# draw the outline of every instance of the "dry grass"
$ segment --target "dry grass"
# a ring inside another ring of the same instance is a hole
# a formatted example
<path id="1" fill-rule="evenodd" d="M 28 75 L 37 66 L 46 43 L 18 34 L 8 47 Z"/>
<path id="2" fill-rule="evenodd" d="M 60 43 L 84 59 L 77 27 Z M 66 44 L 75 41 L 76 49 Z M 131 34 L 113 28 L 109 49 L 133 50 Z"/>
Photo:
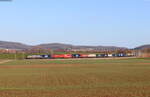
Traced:
<path id="1" fill-rule="evenodd" d="M 68 60 L 57 60 L 53 61 L 47 60 L 26 60 L 11 62 L 4 64 L 0 64 L 0 97 L 150 97 L 150 59 L 124 59 L 122 60 L 85 60 L 75 61 L 77 60 L 72 61 Z M 40 63 L 37 65 L 35 64 Z"/>

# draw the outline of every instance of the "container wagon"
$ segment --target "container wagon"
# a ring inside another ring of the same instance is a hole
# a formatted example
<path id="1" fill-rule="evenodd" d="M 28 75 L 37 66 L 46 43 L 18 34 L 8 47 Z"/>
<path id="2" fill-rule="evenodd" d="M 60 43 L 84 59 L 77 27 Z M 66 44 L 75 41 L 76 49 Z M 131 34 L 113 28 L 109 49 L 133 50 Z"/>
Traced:
<path id="1" fill-rule="evenodd" d="M 96 58 L 96 54 L 90 54 L 89 53 L 88 58 Z"/>
<path id="2" fill-rule="evenodd" d="M 112 54 L 108 54 L 108 57 L 113 57 L 113 55 Z"/>
<path id="3" fill-rule="evenodd" d="M 53 58 L 72 58 L 72 55 L 70 54 L 63 54 L 59 55 L 53 55 Z"/>
<path id="4" fill-rule="evenodd" d="M 44 58 L 40 55 L 29 55 L 28 54 L 27 59 L 41 59 Z"/>
<path id="5" fill-rule="evenodd" d="M 72 54 L 72 58 L 80 58 L 81 55 L 79 54 Z"/>
<path id="6" fill-rule="evenodd" d="M 63 58 L 72 58 L 72 55 L 70 54 L 65 54 L 64 53 Z"/>
<path id="7" fill-rule="evenodd" d="M 52 58 L 56 59 L 65 57 L 62 55 L 58 55 L 54 54 L 56 55 L 52 55 Z"/>
<path id="8" fill-rule="evenodd" d="M 120 53 L 116 55 L 118 56 L 116 57 L 126 57 L 126 54 L 122 53 Z"/>
<path id="9" fill-rule="evenodd" d="M 101 54 L 96 54 L 96 58 L 101 58 L 102 57 Z"/>
<path id="10" fill-rule="evenodd" d="M 88 54 L 82 54 L 81 53 L 80 58 L 88 58 Z"/>
<path id="11" fill-rule="evenodd" d="M 103 58 L 108 56 L 105 54 L 97 54 L 96 57 L 99 58 Z"/>
<path id="12" fill-rule="evenodd" d="M 50 59 L 51 57 L 51 55 L 41 55 L 42 57 L 42 59 Z"/>

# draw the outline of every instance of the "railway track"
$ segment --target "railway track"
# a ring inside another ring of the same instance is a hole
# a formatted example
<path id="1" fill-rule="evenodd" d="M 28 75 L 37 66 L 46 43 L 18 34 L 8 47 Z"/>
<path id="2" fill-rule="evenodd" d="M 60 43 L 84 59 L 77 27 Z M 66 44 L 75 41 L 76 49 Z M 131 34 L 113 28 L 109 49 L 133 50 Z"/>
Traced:
<path id="1" fill-rule="evenodd" d="M 62 58 L 54 59 L 44 59 L 47 60 L 92 60 L 90 59 L 95 60 L 104 60 L 117 59 L 133 59 L 138 57 L 113 57 L 111 58 L 64 58 L 60 59 Z M 33 60 L 31 59 L 29 59 L 29 60 Z M 38 59 L 37 58 L 37 60 L 38 60 Z M 27 59 L 27 60 L 28 60 L 28 59 Z"/>

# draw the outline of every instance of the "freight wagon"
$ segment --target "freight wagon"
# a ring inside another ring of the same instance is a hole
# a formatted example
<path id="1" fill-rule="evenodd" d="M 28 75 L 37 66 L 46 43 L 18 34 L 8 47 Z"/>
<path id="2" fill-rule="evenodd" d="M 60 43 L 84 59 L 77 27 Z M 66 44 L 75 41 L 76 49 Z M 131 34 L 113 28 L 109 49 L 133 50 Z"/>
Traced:
<path id="1" fill-rule="evenodd" d="M 28 54 L 27 59 L 50 59 L 52 57 L 49 55 L 29 55 Z"/>
<path id="2" fill-rule="evenodd" d="M 29 55 L 28 54 L 27 59 L 41 59 L 43 57 L 40 55 Z"/>
<path id="3" fill-rule="evenodd" d="M 60 55 L 53 55 L 52 58 L 57 58 L 55 59 L 60 58 L 72 58 L 72 55 L 70 54 L 62 54 Z"/>
<path id="4" fill-rule="evenodd" d="M 120 53 L 116 54 L 112 54 L 113 57 L 129 57 L 125 54 L 123 53 Z"/>
<path id="5" fill-rule="evenodd" d="M 120 53 L 116 56 L 119 57 L 126 57 L 126 54 L 122 53 Z"/>
<path id="6" fill-rule="evenodd" d="M 88 54 L 80 54 L 80 58 L 88 58 Z"/>
<path id="7" fill-rule="evenodd" d="M 51 55 L 41 55 L 42 57 L 42 59 L 50 59 L 51 57 Z"/>
<path id="8" fill-rule="evenodd" d="M 88 58 L 96 58 L 96 54 L 88 54 Z"/>
<path id="9" fill-rule="evenodd" d="M 129 56 L 123 53 L 118 53 L 116 54 L 61 54 L 57 55 L 59 54 L 49 55 L 29 55 L 28 54 L 27 59 L 54 59 L 65 58 L 63 59 L 72 58 L 100 58 L 115 57 L 127 57 Z"/>
<path id="10" fill-rule="evenodd" d="M 108 57 L 108 54 L 96 54 L 96 57 L 99 58 L 103 58 Z"/>
<path id="11" fill-rule="evenodd" d="M 108 57 L 113 57 L 113 55 L 112 54 L 108 54 Z"/>
<path id="12" fill-rule="evenodd" d="M 72 58 L 72 54 L 65 54 L 64 53 L 63 58 Z"/>
<path id="13" fill-rule="evenodd" d="M 59 58 L 63 58 L 63 55 L 52 55 L 52 58 L 56 59 Z"/>
<path id="14" fill-rule="evenodd" d="M 80 58 L 82 56 L 79 54 L 72 54 L 72 58 Z"/>

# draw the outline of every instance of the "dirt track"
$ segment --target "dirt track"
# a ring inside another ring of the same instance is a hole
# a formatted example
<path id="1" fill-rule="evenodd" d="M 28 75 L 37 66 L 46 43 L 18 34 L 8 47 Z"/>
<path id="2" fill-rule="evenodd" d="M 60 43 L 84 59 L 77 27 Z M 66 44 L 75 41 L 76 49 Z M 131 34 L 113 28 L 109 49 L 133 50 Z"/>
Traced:
<path id="1" fill-rule="evenodd" d="M 0 64 L 6 63 L 11 61 L 13 60 L 0 60 Z"/>

